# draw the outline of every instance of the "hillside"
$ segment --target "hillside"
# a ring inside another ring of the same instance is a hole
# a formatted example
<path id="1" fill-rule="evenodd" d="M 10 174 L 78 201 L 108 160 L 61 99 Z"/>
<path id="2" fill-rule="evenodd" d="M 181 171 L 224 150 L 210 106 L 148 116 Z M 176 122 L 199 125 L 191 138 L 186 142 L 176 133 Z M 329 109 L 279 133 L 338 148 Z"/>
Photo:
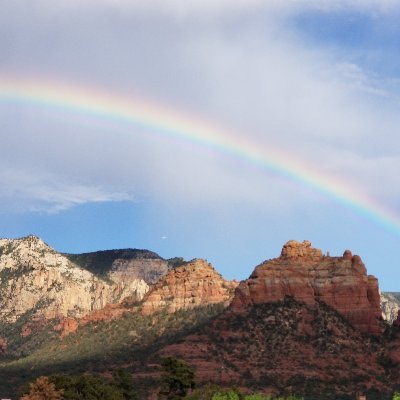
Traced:
<path id="1" fill-rule="evenodd" d="M 390 379 L 389 367 L 396 365 L 395 354 L 389 354 L 383 333 L 387 328 L 381 317 L 378 286 L 375 278 L 366 274 L 366 269 L 359 256 L 354 256 L 347 249 L 341 257 L 325 257 L 320 250 L 312 248 L 310 242 L 300 243 L 291 240 L 283 248 L 280 257 L 265 262 L 256 267 L 249 279 L 240 282 L 230 307 L 197 332 L 180 341 L 163 348 L 158 355 L 176 355 L 195 365 L 200 381 L 222 383 L 226 385 L 238 384 L 244 387 L 285 394 L 289 392 L 307 395 L 314 399 L 353 398 L 356 391 L 372 394 L 379 393 L 376 398 L 382 399 L 388 396 L 394 384 Z"/>
<path id="2" fill-rule="evenodd" d="M 368 393 L 368 399 L 387 399 L 393 389 L 400 386 L 400 318 L 391 326 L 383 320 L 380 305 L 385 298 L 395 299 L 396 295 L 380 294 L 376 278 L 369 275 L 360 257 L 347 250 L 340 256 L 332 257 L 324 255 L 309 242 L 290 241 L 284 245 L 279 257 L 265 261 L 256 267 L 248 279 L 239 283 L 226 281 L 207 261 L 199 259 L 184 263 L 179 258 L 170 262 L 147 250 L 113 250 L 72 256 L 58 253 L 35 236 L 12 241 L 8 239 L 1 245 L 0 271 L 8 271 L 2 277 L 2 289 L 16 305 L 21 294 L 29 296 L 27 287 L 33 292 L 32 299 L 47 299 L 21 314 L 14 313 L 14 319 L 3 318 L 0 327 L 0 394 L 14 395 L 19 385 L 41 374 L 96 372 L 108 374 L 115 368 L 122 367 L 132 373 L 144 399 L 148 390 L 157 386 L 161 358 L 166 355 L 173 355 L 184 359 L 196 367 L 197 384 L 213 382 L 227 386 L 238 385 L 244 389 L 279 394 L 305 394 L 307 399 L 353 399 L 355 392 Z M 88 282 L 103 293 L 113 293 L 109 303 L 78 313 L 76 307 L 64 314 L 54 314 L 54 308 L 72 287 L 79 299 L 83 299 Z M 146 289 L 142 295 L 130 285 L 144 281 Z M 10 288 L 22 288 L 13 299 Z M 55 281 L 59 291 L 52 290 Z"/>

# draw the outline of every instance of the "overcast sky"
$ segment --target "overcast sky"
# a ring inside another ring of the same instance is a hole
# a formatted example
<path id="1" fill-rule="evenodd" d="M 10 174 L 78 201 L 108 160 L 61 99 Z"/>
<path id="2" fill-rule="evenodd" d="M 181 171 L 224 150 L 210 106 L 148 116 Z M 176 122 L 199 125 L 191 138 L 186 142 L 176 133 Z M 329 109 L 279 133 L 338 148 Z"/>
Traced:
<path id="1" fill-rule="evenodd" d="M 278 148 L 284 162 L 293 160 L 326 177 L 327 186 L 332 179 L 351 187 L 353 192 L 400 216 L 400 124 L 399 117 L 400 73 L 400 5 L 398 1 L 272 1 L 177 1 L 98 1 L 2 0 L 0 18 L 0 79 L 15 76 L 36 82 L 72 83 L 75 87 L 94 87 L 105 93 L 147 100 L 222 129 L 230 135 L 233 143 L 245 139 L 263 149 Z M 362 257 L 369 272 L 379 278 L 382 290 L 400 291 L 398 254 L 400 229 L 388 231 L 384 226 L 312 188 L 232 154 L 132 125 L 125 125 L 21 103 L 12 103 L 0 98 L 1 145 L 0 150 L 0 236 L 13 238 L 35 233 L 59 251 L 76 252 L 125 247 L 146 248 L 157 252 L 163 257 L 207 258 L 227 278 L 243 279 L 262 261 L 279 255 L 282 246 L 288 239 L 307 240 L 332 255 L 340 255 L 347 247 Z"/>

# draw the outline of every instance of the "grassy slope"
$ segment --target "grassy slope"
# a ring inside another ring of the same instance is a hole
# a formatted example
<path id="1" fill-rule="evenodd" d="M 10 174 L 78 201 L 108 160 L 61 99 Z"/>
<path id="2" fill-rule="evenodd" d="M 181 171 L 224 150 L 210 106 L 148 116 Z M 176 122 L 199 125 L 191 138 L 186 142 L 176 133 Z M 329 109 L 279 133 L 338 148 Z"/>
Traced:
<path id="1" fill-rule="evenodd" d="M 53 335 L 48 335 L 48 341 L 38 342 L 40 347 L 24 358 L 4 359 L 0 364 L 0 397 L 15 397 L 18 387 L 38 376 L 58 373 L 77 374 L 85 372 L 105 372 L 118 366 L 123 366 L 134 370 L 144 362 L 148 362 L 148 356 L 167 344 L 178 341 L 185 335 L 197 329 L 212 317 L 220 313 L 223 308 L 221 304 L 184 311 L 179 311 L 173 314 L 167 314 L 161 311 L 151 316 L 142 316 L 137 313 L 127 313 L 120 319 L 109 322 L 101 322 L 84 326 L 74 333 L 61 340 Z"/>

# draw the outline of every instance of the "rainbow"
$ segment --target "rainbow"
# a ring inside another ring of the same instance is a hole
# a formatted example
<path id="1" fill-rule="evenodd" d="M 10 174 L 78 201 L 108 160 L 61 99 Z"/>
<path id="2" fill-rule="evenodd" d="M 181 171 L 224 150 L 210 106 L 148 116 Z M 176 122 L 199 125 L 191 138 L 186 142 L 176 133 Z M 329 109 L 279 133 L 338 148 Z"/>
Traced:
<path id="1" fill-rule="evenodd" d="M 197 145 L 225 153 L 238 158 L 316 191 L 334 200 L 338 203 L 354 211 L 400 237 L 400 218 L 392 210 L 359 193 L 342 181 L 326 176 L 276 149 L 265 149 L 247 139 L 245 135 L 235 135 L 192 115 L 184 114 L 152 102 L 130 96 L 118 95 L 92 87 L 48 80 L 40 78 L 24 78 L 6 75 L 0 78 L 0 104 L 33 105 L 37 107 L 93 117 L 97 120 L 113 122 L 146 128 L 148 132 L 193 143 Z"/>

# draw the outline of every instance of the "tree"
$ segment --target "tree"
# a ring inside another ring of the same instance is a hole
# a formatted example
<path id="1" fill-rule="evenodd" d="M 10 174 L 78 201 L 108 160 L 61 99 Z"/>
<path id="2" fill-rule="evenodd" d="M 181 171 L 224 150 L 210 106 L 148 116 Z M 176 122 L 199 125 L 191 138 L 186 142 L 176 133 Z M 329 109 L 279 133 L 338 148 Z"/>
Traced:
<path id="1" fill-rule="evenodd" d="M 124 400 L 123 392 L 110 381 L 100 376 L 90 375 L 68 376 L 58 375 L 50 378 L 57 388 L 63 388 L 65 396 L 68 400 L 96 400 L 100 399 L 105 400 Z"/>
<path id="2" fill-rule="evenodd" d="M 258 394 L 254 394 L 246 395 L 244 398 L 244 400 L 272 400 L 270 396 L 268 395 L 261 394 L 257 393 Z"/>
<path id="3" fill-rule="evenodd" d="M 393 400 L 400 400 L 400 393 L 399 392 L 395 392 L 393 395 Z"/>
<path id="4" fill-rule="evenodd" d="M 61 400 L 63 397 L 63 390 L 57 390 L 54 383 L 50 382 L 48 377 L 42 376 L 37 378 L 35 382 L 31 383 L 30 386 L 29 394 L 25 394 L 20 400 Z"/>
<path id="5" fill-rule="evenodd" d="M 225 390 L 227 391 L 219 392 L 213 395 L 212 400 L 239 400 L 240 398 L 240 394 L 238 391 L 234 390 Z"/>
<path id="6" fill-rule="evenodd" d="M 133 381 L 131 375 L 126 371 L 122 369 L 119 369 L 113 372 L 113 383 L 122 393 L 124 400 L 137 400 L 137 394 L 135 390 Z"/>
<path id="7" fill-rule="evenodd" d="M 161 380 L 161 387 L 159 393 L 159 399 L 172 400 L 177 400 L 182 399 L 185 397 L 189 390 L 194 388 L 194 381 L 195 375 L 193 367 L 184 361 L 173 357 L 166 357 L 161 360 L 161 364 L 164 370 L 164 374 Z"/>
<path id="8" fill-rule="evenodd" d="M 208 384 L 201 387 L 195 389 L 191 394 L 186 396 L 184 400 L 212 400 L 213 395 L 220 392 L 224 390 L 224 389 L 219 386 L 215 384 Z"/>

